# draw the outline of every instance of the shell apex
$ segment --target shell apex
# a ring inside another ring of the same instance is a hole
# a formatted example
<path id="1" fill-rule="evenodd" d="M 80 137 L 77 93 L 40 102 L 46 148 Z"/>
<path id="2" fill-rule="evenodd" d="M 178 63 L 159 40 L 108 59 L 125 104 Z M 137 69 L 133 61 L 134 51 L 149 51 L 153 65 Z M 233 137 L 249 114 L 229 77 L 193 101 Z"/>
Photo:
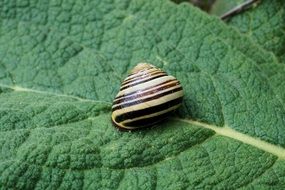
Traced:
<path id="1" fill-rule="evenodd" d="M 157 68 L 153 65 L 148 63 L 145 63 L 143 62 L 138 64 L 129 72 L 132 74 L 134 74 L 141 71 L 153 68 Z"/>

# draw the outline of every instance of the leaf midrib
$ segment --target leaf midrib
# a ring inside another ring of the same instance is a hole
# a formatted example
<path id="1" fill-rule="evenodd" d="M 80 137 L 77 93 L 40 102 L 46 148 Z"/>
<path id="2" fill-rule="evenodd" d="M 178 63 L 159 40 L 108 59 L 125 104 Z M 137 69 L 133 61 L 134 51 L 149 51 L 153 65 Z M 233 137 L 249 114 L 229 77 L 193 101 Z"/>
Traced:
<path id="1" fill-rule="evenodd" d="M 39 94 L 54 96 L 56 96 L 74 99 L 80 101 L 86 102 L 101 103 L 106 103 L 104 104 L 112 105 L 112 103 L 106 101 L 98 100 L 94 100 L 85 98 L 81 98 L 77 96 L 63 94 L 50 92 L 37 90 L 34 89 L 24 88 L 16 85 L 12 86 L 7 85 L 3 84 L 0 84 L 0 88 L 8 88 L 14 91 L 21 92 L 27 92 Z"/>
<path id="2" fill-rule="evenodd" d="M 274 155 L 278 157 L 278 159 L 285 160 L 285 148 L 265 141 L 258 138 L 247 135 L 237 131 L 229 127 L 230 126 L 219 127 L 212 124 L 208 124 L 203 122 L 186 119 L 175 118 L 175 120 L 185 122 L 191 125 L 195 125 L 196 126 L 214 131 L 218 135 L 224 136 L 241 142 L 252 146 L 269 153 Z M 81 98 L 76 96 L 48 92 L 25 88 L 18 86 L 11 86 L 3 84 L 0 84 L 0 87 L 4 88 L 8 88 L 14 91 L 40 94 L 53 96 L 57 96 L 74 99 L 85 102 L 87 101 L 95 103 L 103 103 L 112 104 L 109 102 L 92 100 L 92 99 Z"/>
<path id="3" fill-rule="evenodd" d="M 272 154 L 276 156 L 280 159 L 285 159 L 285 150 L 283 147 L 272 144 L 258 138 L 247 135 L 237 131 L 227 126 L 219 127 L 214 125 L 188 119 L 175 119 L 177 120 L 185 122 L 196 126 L 215 131 L 216 134 L 234 139 L 246 144 L 253 146 L 264 151 Z"/>

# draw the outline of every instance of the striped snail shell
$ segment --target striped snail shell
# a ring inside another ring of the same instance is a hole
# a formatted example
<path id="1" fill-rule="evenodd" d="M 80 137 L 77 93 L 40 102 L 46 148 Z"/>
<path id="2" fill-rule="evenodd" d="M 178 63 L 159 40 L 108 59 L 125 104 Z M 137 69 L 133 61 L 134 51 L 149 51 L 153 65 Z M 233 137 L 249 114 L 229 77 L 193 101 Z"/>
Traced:
<path id="1" fill-rule="evenodd" d="M 119 92 L 113 101 L 112 112 L 112 118 L 113 124 L 117 127 L 130 130 L 151 126 L 163 119 L 171 112 L 176 109 L 181 105 L 183 96 L 183 89 L 178 80 L 174 77 L 168 75 L 163 71 L 150 64 L 144 63 L 139 63 L 131 72 L 123 82 Z"/>

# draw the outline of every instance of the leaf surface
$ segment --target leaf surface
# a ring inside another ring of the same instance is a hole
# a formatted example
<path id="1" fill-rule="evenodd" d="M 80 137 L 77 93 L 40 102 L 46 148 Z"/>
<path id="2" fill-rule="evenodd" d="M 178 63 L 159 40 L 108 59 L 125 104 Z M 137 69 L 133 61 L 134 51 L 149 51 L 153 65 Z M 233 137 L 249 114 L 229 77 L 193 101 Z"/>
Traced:
<path id="1" fill-rule="evenodd" d="M 1 88 L 0 101 L 1 105 L 0 114 L 0 188 L 5 189 L 168 189 L 242 188 L 247 189 L 273 188 L 282 189 L 285 184 L 285 99 L 284 66 L 279 64 L 275 56 L 263 49 L 216 18 L 212 18 L 197 9 L 185 4 L 177 5 L 169 1 L 161 0 L 147 1 L 143 0 L 75 1 L 35 1 L 1 1 L 0 56 L 0 84 Z M 184 103 L 177 116 L 162 123 L 150 130 L 128 133 L 120 132 L 112 126 L 110 116 L 111 103 L 120 86 L 120 82 L 134 65 L 143 61 L 157 65 L 178 78 L 184 87 L 185 93 Z"/>
<path id="2" fill-rule="evenodd" d="M 285 2 L 281 0 L 274 1 L 264 0 L 256 7 L 250 10 L 238 15 L 234 17 L 229 21 L 229 25 L 236 27 L 239 31 L 247 36 L 267 50 L 273 52 L 278 58 L 280 62 L 284 63 L 285 53 L 285 49 L 284 45 L 285 41 Z"/>

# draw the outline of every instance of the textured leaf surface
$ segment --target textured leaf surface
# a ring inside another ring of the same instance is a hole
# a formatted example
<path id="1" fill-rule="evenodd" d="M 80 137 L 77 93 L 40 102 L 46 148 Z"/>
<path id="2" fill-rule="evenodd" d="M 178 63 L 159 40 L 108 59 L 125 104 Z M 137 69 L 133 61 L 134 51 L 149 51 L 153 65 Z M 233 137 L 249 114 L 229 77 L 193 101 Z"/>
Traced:
<path id="1" fill-rule="evenodd" d="M 208 16 L 197 9 L 185 4 L 178 5 L 164 0 L 147 1 L 143 0 L 75 1 L 1 1 L 0 56 L 0 107 L 0 188 L 5 189 L 183 189 L 267 188 L 284 189 L 285 183 L 285 67 L 277 61 L 273 54 L 269 53 L 219 20 Z M 169 120 L 150 130 L 128 133 L 119 132 L 112 125 L 110 119 L 111 102 L 128 70 L 140 61 L 147 61 L 162 68 L 179 79 L 185 90 L 184 104 L 177 117 Z"/>
<path id="2" fill-rule="evenodd" d="M 284 58 L 285 60 L 285 45 L 284 47 L 285 39 L 285 2 L 281 0 L 273 1 L 265 0 L 260 3 L 259 6 L 243 13 L 238 15 L 229 21 L 229 25 L 235 27 L 242 33 L 246 35 L 266 49 L 266 50 L 271 51 L 278 57 L 280 62 L 285 63 Z"/>

